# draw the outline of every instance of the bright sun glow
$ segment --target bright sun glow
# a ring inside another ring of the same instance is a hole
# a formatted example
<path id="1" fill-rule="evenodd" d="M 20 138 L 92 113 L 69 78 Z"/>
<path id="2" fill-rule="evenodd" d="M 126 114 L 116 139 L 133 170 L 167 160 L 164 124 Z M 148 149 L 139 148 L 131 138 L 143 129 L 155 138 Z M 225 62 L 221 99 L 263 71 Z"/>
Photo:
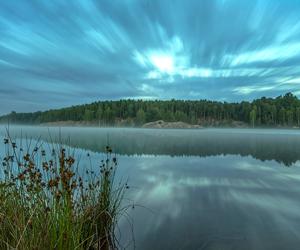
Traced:
<path id="1" fill-rule="evenodd" d="M 174 70 L 174 60 L 172 55 L 169 55 L 158 54 L 154 55 L 151 55 L 150 58 L 149 57 L 151 63 L 160 71 L 166 73 L 172 73 Z"/>

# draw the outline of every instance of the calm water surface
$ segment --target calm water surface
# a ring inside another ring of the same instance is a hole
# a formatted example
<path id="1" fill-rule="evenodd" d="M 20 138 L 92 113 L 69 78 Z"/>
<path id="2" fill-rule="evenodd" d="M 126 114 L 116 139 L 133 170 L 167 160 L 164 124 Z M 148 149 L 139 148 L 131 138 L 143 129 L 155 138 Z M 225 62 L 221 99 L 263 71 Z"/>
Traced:
<path id="1" fill-rule="evenodd" d="M 68 143 L 83 155 L 81 168 L 84 170 L 88 165 L 83 156 L 88 152 L 92 152 L 92 158 L 94 162 L 102 160 L 105 146 L 109 143 L 118 154 L 119 167 L 118 178 L 129 178 L 130 188 L 127 197 L 135 202 L 135 208 L 128 210 L 133 227 L 136 249 L 276 249 L 300 249 L 300 130 L 220 129 L 178 130 L 126 129 L 92 128 L 53 128 L 16 126 L 9 129 L 13 137 L 34 138 L 40 136 L 45 140 L 60 141 Z M 133 249 L 131 226 L 125 217 L 120 221 L 121 241 L 124 246 L 129 244 L 128 249 Z M 4 127 L 0 127 L 0 134 L 4 135 Z"/>

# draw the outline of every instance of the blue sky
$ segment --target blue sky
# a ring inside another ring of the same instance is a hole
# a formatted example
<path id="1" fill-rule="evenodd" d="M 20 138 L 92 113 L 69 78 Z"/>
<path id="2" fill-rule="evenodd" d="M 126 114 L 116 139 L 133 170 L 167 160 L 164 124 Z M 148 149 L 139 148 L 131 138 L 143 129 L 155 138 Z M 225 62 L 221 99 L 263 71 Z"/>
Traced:
<path id="1" fill-rule="evenodd" d="M 263 96 L 274 97 L 291 91 L 300 98 L 300 0 L 263 0 L 259 1 L 227 0 L 151 0 L 64 1 L 60 0 L 12 1 L 0 0 L 0 115 L 14 110 L 21 112 L 41 110 L 91 102 L 97 100 L 113 100 L 126 98 L 145 99 L 210 99 L 224 101 L 250 100 Z"/>

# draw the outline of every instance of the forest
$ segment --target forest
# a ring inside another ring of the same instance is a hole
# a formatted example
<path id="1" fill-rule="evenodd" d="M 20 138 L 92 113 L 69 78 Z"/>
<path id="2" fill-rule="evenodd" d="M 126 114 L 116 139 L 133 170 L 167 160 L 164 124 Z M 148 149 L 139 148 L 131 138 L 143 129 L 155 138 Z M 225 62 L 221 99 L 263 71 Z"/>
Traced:
<path id="1" fill-rule="evenodd" d="M 181 121 L 191 124 L 197 124 L 205 126 L 230 126 L 235 122 L 241 122 L 248 126 L 255 127 L 264 127 L 279 126 L 285 127 L 300 126 L 300 101 L 296 96 L 291 93 L 272 98 L 263 97 L 249 102 L 245 101 L 233 103 L 204 100 L 134 100 L 102 101 L 95 102 L 90 104 L 80 105 L 59 109 L 29 113 L 18 113 L 13 111 L 9 114 L 0 117 L 0 123 L 27 124 L 37 124 L 66 121 L 82 122 L 87 124 L 101 126 L 141 126 L 145 123 L 160 120 L 167 122 Z"/>

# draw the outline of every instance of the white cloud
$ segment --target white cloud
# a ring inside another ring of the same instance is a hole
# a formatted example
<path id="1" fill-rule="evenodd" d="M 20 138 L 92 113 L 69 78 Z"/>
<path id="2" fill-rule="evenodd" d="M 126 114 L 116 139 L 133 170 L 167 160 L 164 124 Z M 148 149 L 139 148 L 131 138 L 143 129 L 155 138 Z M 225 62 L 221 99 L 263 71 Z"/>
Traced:
<path id="1" fill-rule="evenodd" d="M 148 74 L 147 72 L 146 79 L 158 79 L 162 78 L 162 74 L 158 71 L 152 70 L 154 71 L 150 71 Z"/>
<path id="2" fill-rule="evenodd" d="M 251 94 L 255 92 L 262 92 L 274 89 L 276 87 L 272 86 L 264 86 L 252 85 L 250 86 L 244 86 L 238 87 L 233 89 L 233 93 L 234 91 L 235 93 L 244 95 Z"/>
<path id="3" fill-rule="evenodd" d="M 190 68 L 179 71 L 178 74 L 182 76 L 183 77 L 204 77 L 204 78 L 208 77 L 212 77 L 216 71 L 214 71 L 208 68 L 199 68 L 193 67 L 195 68 Z"/>
<path id="4" fill-rule="evenodd" d="M 134 61 L 138 63 L 141 66 L 150 69 L 145 78 L 152 79 L 160 78 L 165 76 L 169 78 L 171 76 L 178 74 L 178 72 L 183 72 L 190 67 L 190 57 L 188 53 L 184 50 L 184 46 L 182 41 L 179 37 L 175 36 L 170 40 L 165 42 L 164 48 L 156 49 L 148 49 L 142 52 L 135 50 L 132 56 Z"/>
<path id="5" fill-rule="evenodd" d="M 164 79 L 169 82 L 171 82 L 174 80 L 174 76 L 181 76 L 182 78 L 201 77 L 213 77 L 215 72 L 211 69 L 207 68 L 191 67 L 190 64 L 190 55 L 184 50 L 183 41 L 178 37 L 176 36 L 168 42 L 167 41 L 165 50 L 161 49 L 155 50 L 148 50 L 142 53 L 138 51 L 133 51 L 133 59 L 141 66 L 149 69 L 150 71 L 146 74 L 145 79 Z"/>
<path id="6" fill-rule="evenodd" d="M 225 56 L 224 61 L 225 62 L 229 65 L 233 66 L 237 66 L 243 64 L 259 62 L 268 62 L 278 60 L 284 60 L 300 55 L 300 42 L 293 42 L 295 43 L 283 44 L 285 45 L 271 46 L 267 47 L 263 49 L 251 51 L 246 52 L 238 54 L 228 55 Z"/>
<path id="7" fill-rule="evenodd" d="M 133 57 L 134 61 L 136 61 L 140 66 L 145 67 L 147 66 L 147 58 L 141 54 L 141 53 L 136 50 L 133 53 Z"/>
<path id="8" fill-rule="evenodd" d="M 184 46 L 182 41 L 179 37 L 175 36 L 169 43 L 168 45 L 170 50 L 174 53 L 179 53 L 183 51 L 184 50 Z"/>
<path id="9" fill-rule="evenodd" d="M 297 78 L 293 78 L 283 81 L 284 83 L 293 84 L 300 84 L 300 77 L 295 77 Z"/>
<path id="10" fill-rule="evenodd" d="M 270 83 L 269 84 L 265 83 L 264 85 L 255 84 L 251 84 L 251 85 L 237 87 L 232 90 L 235 93 L 239 95 L 248 95 L 253 93 L 262 92 L 273 90 L 290 91 L 297 95 L 300 93 L 296 88 L 286 81 L 287 82 L 281 82 L 275 79 L 270 79 L 272 78 L 269 79 Z M 272 81 L 272 85 L 271 83 Z"/>
<path id="11" fill-rule="evenodd" d="M 165 54 L 161 53 L 162 54 L 156 53 L 153 54 L 148 57 L 153 66 L 155 66 L 159 71 L 171 74 L 173 73 L 175 69 L 174 60 L 173 56 L 169 54 Z"/>
<path id="12" fill-rule="evenodd" d="M 288 74 L 292 73 L 292 69 L 289 67 L 271 68 L 253 67 L 255 68 L 237 68 L 237 66 L 248 63 L 262 61 L 283 60 L 299 54 L 300 56 L 300 43 L 293 43 L 277 46 L 268 47 L 260 50 L 250 51 L 235 55 L 226 55 L 223 59 L 224 65 L 228 65 L 229 68 L 218 69 L 199 67 L 196 65 L 191 65 L 191 56 L 187 50 L 186 50 L 182 41 L 177 35 L 164 43 L 164 49 L 148 49 L 144 51 L 139 51 L 135 50 L 133 53 L 133 59 L 142 67 L 149 70 L 145 75 L 145 79 L 156 79 L 162 81 L 173 82 L 175 75 L 184 78 L 217 78 L 240 77 L 250 77 L 254 76 L 261 77 L 271 77 L 274 71 L 281 71 L 282 77 L 288 77 Z M 238 93 L 249 93 L 268 90 L 274 87 L 270 86 L 257 89 L 244 87 L 245 88 L 233 90 Z"/>

